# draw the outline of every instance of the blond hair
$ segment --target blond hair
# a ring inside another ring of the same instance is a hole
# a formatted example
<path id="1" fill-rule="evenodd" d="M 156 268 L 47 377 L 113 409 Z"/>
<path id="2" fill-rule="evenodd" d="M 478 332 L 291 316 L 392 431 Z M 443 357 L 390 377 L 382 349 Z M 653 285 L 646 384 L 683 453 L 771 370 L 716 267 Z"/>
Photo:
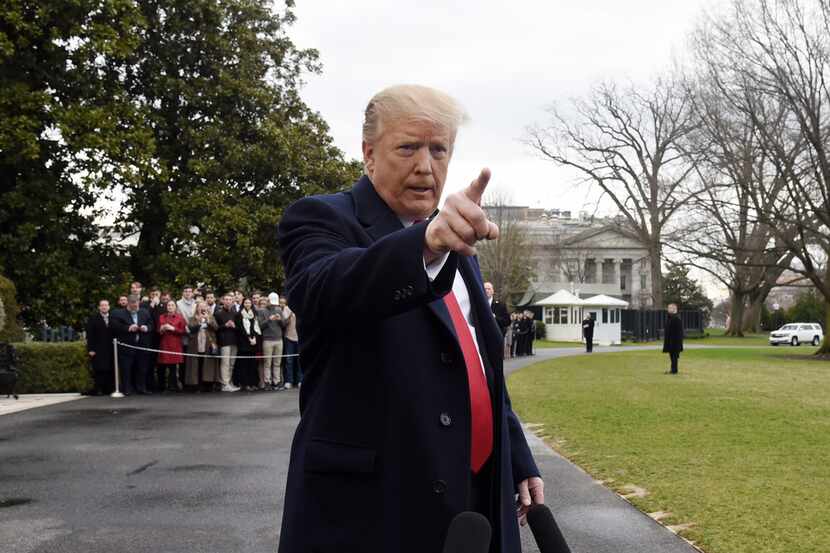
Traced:
<path id="1" fill-rule="evenodd" d="M 467 121 L 468 117 L 464 109 L 454 98 L 439 90 L 421 85 L 395 85 L 380 91 L 369 102 L 365 111 L 362 136 L 364 142 L 372 144 L 382 135 L 384 122 L 402 118 L 410 118 L 421 119 L 449 129 L 452 141 L 454 141 L 458 127 Z"/>

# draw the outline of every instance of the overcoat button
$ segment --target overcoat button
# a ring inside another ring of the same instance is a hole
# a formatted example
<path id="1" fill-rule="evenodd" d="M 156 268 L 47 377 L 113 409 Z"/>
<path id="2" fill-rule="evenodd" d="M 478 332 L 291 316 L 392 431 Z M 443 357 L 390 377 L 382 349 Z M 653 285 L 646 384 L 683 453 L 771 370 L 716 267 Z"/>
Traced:
<path id="1" fill-rule="evenodd" d="M 433 482 L 433 489 L 434 493 L 438 494 L 442 494 L 446 492 L 447 487 L 447 483 L 445 481 L 441 480 L 437 480 Z"/>
<path id="2" fill-rule="evenodd" d="M 451 426 L 452 424 L 452 419 L 448 413 L 441 413 L 440 416 L 440 422 L 442 426 L 447 427 Z"/>

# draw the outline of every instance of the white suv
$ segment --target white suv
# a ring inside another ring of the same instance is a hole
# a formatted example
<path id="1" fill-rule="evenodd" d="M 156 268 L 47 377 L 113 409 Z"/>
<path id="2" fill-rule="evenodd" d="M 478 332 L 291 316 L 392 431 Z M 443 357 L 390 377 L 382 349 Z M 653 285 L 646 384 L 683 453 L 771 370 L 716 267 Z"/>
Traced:
<path id="1" fill-rule="evenodd" d="M 791 323 L 783 326 L 777 330 L 770 333 L 769 338 L 769 343 L 774 346 L 781 344 L 789 344 L 796 347 L 802 343 L 810 343 L 814 346 L 818 346 L 823 338 L 823 333 L 822 328 L 819 324 L 811 323 Z"/>

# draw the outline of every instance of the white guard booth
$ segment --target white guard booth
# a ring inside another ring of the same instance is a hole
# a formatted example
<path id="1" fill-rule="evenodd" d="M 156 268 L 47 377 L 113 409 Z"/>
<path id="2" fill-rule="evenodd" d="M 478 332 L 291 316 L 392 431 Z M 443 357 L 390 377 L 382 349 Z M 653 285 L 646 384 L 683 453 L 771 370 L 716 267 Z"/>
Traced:
<path id="1" fill-rule="evenodd" d="M 582 334 L 581 323 L 583 316 L 582 306 L 584 302 L 579 297 L 565 290 L 559 290 L 558 292 L 539 301 L 535 305 L 543 307 L 543 318 L 546 330 L 546 339 L 553 341 L 572 341 L 577 342 L 582 341 Z"/>
<path id="2" fill-rule="evenodd" d="M 622 300 L 605 295 L 598 295 L 583 299 L 565 290 L 561 290 L 535 304 L 543 307 L 543 317 L 546 327 L 546 335 L 548 340 L 582 342 L 582 331 L 581 322 L 587 312 L 595 319 L 594 336 L 594 343 L 601 345 L 612 345 L 621 343 L 621 310 L 628 307 L 628 303 Z"/>

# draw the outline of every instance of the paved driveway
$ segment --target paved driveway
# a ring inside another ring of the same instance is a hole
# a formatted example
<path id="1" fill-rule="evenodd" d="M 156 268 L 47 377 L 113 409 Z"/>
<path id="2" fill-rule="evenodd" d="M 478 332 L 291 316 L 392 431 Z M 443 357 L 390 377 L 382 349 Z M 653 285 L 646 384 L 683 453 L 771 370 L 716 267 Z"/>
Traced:
<path id="1" fill-rule="evenodd" d="M 276 550 L 290 443 L 298 419 L 296 390 L 279 393 L 137 396 L 124 399 L 90 398 L 0 416 L 0 553 L 225 553 L 272 553 Z M 548 486 L 549 503 L 575 553 L 689 553 L 693 551 L 684 542 L 602 486 L 530 435 L 530 439 Z M 578 349 L 541 350 L 536 357 L 508 362 L 507 372 L 544 359 L 578 353 Z M 526 551 L 537 551 L 527 529 L 523 530 Z"/>

